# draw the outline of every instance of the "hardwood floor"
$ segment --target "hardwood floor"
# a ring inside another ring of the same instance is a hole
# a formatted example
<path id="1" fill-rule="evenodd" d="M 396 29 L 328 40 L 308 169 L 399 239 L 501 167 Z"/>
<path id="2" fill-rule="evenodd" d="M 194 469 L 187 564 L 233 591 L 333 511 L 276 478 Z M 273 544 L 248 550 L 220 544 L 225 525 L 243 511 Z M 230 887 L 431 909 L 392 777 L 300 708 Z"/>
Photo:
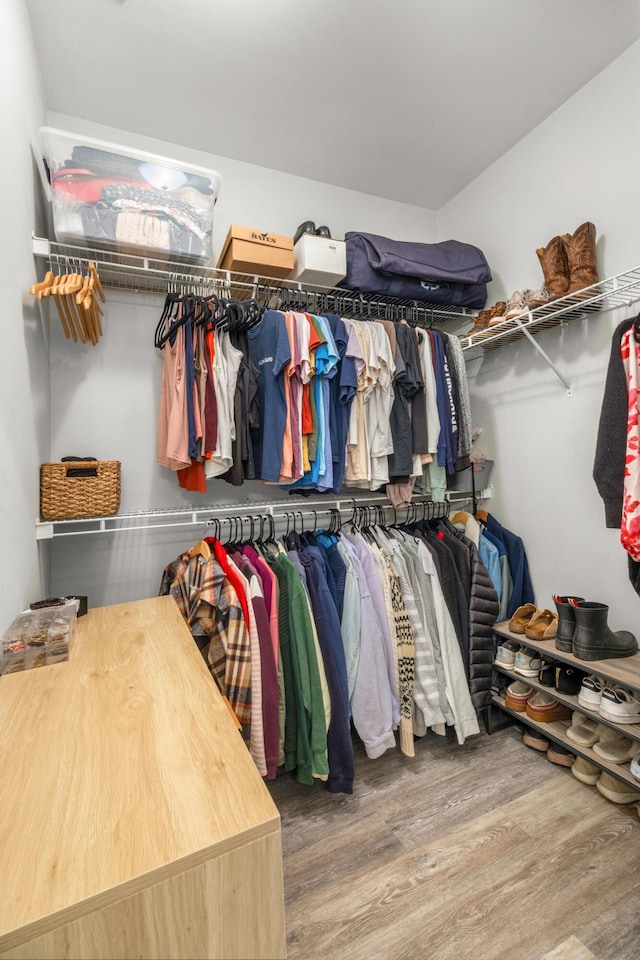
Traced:
<path id="1" fill-rule="evenodd" d="M 356 781 L 353 796 L 332 796 L 319 784 L 306 788 L 285 774 L 269 786 L 281 813 L 289 960 L 515 960 L 635 960 L 640 954 L 640 822 L 635 805 L 616 806 L 539 753 L 522 745 L 520 728 L 513 726 L 492 735 L 481 734 L 460 747 L 451 739 L 431 735 L 416 743 L 416 758 L 409 760 L 396 751 L 374 761 L 368 760 L 360 743 L 356 743 Z"/>

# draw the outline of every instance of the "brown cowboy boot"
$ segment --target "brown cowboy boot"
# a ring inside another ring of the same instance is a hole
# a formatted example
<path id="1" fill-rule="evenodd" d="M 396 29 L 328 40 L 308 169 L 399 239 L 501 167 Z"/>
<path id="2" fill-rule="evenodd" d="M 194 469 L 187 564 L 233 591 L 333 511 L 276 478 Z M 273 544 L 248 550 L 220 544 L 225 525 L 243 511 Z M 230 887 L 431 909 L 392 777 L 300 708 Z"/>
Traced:
<path id="1" fill-rule="evenodd" d="M 554 300 L 567 294 L 570 282 L 570 275 L 567 257 L 562 237 L 556 236 L 550 240 L 546 247 L 537 249 L 536 251 L 544 276 L 544 284 L 548 291 L 550 300 Z"/>
<path id="2" fill-rule="evenodd" d="M 593 223 L 585 222 L 576 229 L 573 235 L 565 234 L 562 239 L 565 250 L 570 273 L 570 283 L 567 293 L 573 294 L 598 282 L 596 247 L 596 229 Z"/>

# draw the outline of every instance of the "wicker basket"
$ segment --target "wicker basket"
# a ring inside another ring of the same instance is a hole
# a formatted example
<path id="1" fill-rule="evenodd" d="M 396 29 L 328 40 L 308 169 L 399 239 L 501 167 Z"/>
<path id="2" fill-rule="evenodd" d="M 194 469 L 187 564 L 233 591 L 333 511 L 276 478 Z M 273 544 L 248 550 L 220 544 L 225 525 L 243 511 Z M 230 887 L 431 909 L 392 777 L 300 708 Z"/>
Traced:
<path id="1" fill-rule="evenodd" d="M 78 519 L 100 516 L 109 516 L 117 513 L 120 503 L 121 482 L 119 461 L 91 461 L 83 460 L 47 463 L 41 464 L 40 506 L 42 518 L 48 521 Z M 68 476 L 68 471 L 74 469 L 95 470 L 95 476 Z"/>

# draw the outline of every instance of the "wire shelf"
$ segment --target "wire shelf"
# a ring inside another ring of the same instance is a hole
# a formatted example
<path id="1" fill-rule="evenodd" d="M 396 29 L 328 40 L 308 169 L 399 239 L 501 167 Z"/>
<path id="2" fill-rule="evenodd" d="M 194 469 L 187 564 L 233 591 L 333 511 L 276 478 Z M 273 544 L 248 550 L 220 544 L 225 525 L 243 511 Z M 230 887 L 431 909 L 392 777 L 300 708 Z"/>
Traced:
<path id="1" fill-rule="evenodd" d="M 308 519 L 337 510 L 348 517 L 357 508 L 376 506 L 395 511 L 400 519 L 409 508 L 394 508 L 386 497 L 378 495 L 363 495 L 354 490 L 354 495 L 345 494 L 327 498 L 279 500 L 258 500 L 230 503 L 225 505 L 193 506 L 175 509 L 169 508 L 118 514 L 110 516 L 56 521 L 36 521 L 36 539 L 41 540 L 72 536 L 179 528 L 184 529 L 196 526 L 206 526 L 216 519 L 221 520 L 231 517 L 247 520 L 270 516 L 275 520 L 286 520 L 289 515 Z M 468 502 L 471 498 L 471 492 L 447 491 L 445 503 Z M 416 496 L 412 502 L 420 510 L 423 504 L 438 507 L 443 505 L 438 501 L 433 501 L 426 497 Z M 476 493 L 477 499 L 488 499 L 492 495 L 488 489 Z"/>
<path id="2" fill-rule="evenodd" d="M 255 298 L 272 307 L 288 304 L 337 313 L 342 316 L 370 316 L 385 319 L 404 319 L 422 325 L 458 318 L 473 318 L 473 311 L 445 304 L 431 304 L 413 300 L 354 292 L 346 289 L 304 284 L 297 281 L 271 278 L 255 274 L 245 274 L 190 264 L 186 262 L 134 255 L 111 250 L 64 244 L 34 237 L 33 246 L 35 256 L 44 258 L 52 268 L 86 267 L 91 260 L 96 264 L 103 285 L 116 289 L 138 293 L 166 294 L 169 286 L 191 292 L 214 293 L 219 296 L 241 300 Z"/>
<path id="3" fill-rule="evenodd" d="M 463 351 L 480 348 L 484 351 L 489 351 L 521 339 L 526 336 L 525 331 L 533 335 L 555 326 L 577 320 L 601 311 L 606 311 L 621 307 L 629 307 L 640 298 L 640 266 L 599 282 L 567 296 L 562 297 L 534 309 L 517 320 L 513 319 L 505 320 L 491 327 L 469 336 L 460 338 Z"/>

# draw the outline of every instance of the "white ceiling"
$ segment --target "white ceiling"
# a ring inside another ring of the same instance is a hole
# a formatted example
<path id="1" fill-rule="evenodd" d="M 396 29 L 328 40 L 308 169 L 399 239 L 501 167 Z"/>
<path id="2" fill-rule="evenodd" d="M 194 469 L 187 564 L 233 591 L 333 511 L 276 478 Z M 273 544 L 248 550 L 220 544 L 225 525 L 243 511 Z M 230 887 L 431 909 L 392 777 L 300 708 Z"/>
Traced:
<path id="1" fill-rule="evenodd" d="M 316 0 L 27 0 L 49 109 L 212 153 L 431 209 L 438 209 L 640 37 L 640 2 L 634 0 Z"/>

